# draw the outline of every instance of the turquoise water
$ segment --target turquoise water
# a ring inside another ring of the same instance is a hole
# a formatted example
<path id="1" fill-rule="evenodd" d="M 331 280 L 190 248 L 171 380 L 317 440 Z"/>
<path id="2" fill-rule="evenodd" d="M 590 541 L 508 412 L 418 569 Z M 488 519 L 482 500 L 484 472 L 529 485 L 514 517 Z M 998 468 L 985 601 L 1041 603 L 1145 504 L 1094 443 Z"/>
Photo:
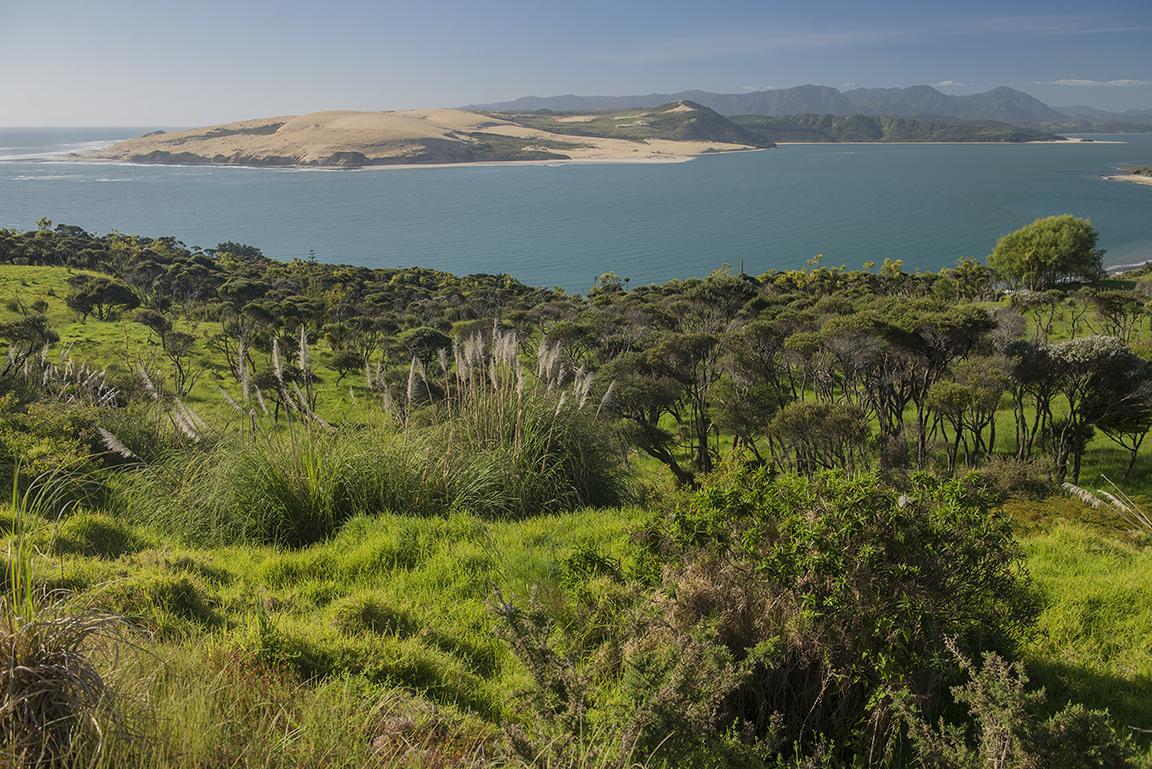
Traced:
<path id="1" fill-rule="evenodd" d="M 174 236 L 189 245 L 207 247 L 229 240 L 258 246 L 270 257 L 286 260 L 315 253 L 319 261 L 381 267 L 417 265 L 457 273 L 508 273 L 531 285 L 559 285 L 582 294 L 597 276 L 611 269 L 635 285 L 703 275 L 725 263 L 752 273 L 802 266 L 817 253 L 825 265 L 855 268 L 870 260 L 902 259 L 906 269 L 939 270 L 966 256 L 986 257 L 999 237 L 1041 216 L 1068 213 L 1089 218 L 1100 232 L 1106 265 L 1141 263 L 1152 258 L 1152 187 L 1101 180 L 1119 165 L 1152 163 L 1152 134 L 1106 137 L 1123 143 L 1003 145 L 797 145 L 769 151 L 704 157 L 677 164 L 572 164 L 379 169 L 336 171 L 171 167 L 45 162 L 46 158 L 140 135 L 152 129 L 0 129 L 0 227 L 31 229 L 41 216 L 100 234 L 111 231 Z"/>

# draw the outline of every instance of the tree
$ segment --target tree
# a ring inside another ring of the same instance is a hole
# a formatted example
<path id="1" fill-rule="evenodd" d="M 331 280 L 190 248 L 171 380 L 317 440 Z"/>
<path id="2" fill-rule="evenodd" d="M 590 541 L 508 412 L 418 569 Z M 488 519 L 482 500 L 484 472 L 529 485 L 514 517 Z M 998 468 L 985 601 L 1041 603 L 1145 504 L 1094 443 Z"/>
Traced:
<path id="1" fill-rule="evenodd" d="M 0 340 L 7 342 L 9 346 L 6 364 L 0 374 L 0 381 L 19 371 L 30 357 L 39 353 L 48 345 L 54 344 L 59 341 L 59 335 L 51 327 L 45 316 L 33 313 L 15 320 L 0 323 Z"/>
<path id="2" fill-rule="evenodd" d="M 1057 388 L 1065 400 L 1066 411 L 1063 417 L 1051 419 L 1049 423 L 1050 438 L 1055 454 L 1058 480 L 1063 481 L 1071 457 L 1073 482 L 1078 484 L 1083 451 L 1095 428 L 1108 426 L 1126 430 L 1139 423 L 1152 411 L 1152 372 L 1146 362 L 1133 353 L 1115 336 L 1089 336 L 1053 345 L 1048 350 L 1058 375 Z"/>
<path id="3" fill-rule="evenodd" d="M 136 293 L 127 285 L 109 277 L 99 277 L 77 276 L 86 278 L 75 286 L 66 299 L 67 306 L 74 311 L 80 313 L 85 320 L 93 312 L 100 321 L 110 319 L 120 311 L 134 309 L 140 305 L 140 300 Z"/>
<path id="4" fill-rule="evenodd" d="M 1104 252 L 1096 248 L 1098 234 L 1089 221 L 1066 214 L 1039 219 L 1015 232 L 1000 238 L 993 253 L 988 258 L 988 264 L 1006 277 L 1023 285 L 1030 290 L 1041 290 L 1072 279 L 1093 280 L 1103 274 L 1102 257 Z"/>

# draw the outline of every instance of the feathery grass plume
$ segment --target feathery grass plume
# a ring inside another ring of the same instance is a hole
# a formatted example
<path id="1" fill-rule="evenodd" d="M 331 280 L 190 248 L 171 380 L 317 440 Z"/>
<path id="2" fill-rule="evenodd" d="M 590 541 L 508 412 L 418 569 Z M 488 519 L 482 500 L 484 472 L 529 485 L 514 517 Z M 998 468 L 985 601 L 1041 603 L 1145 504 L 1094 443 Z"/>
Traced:
<path id="1" fill-rule="evenodd" d="M 143 364 L 138 364 L 137 372 L 145 389 L 155 402 L 159 402 L 161 399 L 160 391 L 150 378 Z"/>
<path id="2" fill-rule="evenodd" d="M 171 413 L 173 421 L 182 433 L 194 442 L 199 442 L 201 438 L 193 423 L 180 411 L 173 409 Z"/>
<path id="3" fill-rule="evenodd" d="M 596 412 L 596 416 L 599 416 L 602 410 L 611 403 L 616 385 L 616 381 L 613 380 L 602 397 L 600 403 Z"/>
<path id="4" fill-rule="evenodd" d="M 206 430 L 211 431 L 213 429 L 197 412 L 178 398 L 174 400 L 176 406 L 189 420 L 193 424 L 197 427 L 198 431 L 202 431 Z"/>
<path id="5" fill-rule="evenodd" d="M 349 399 L 353 405 L 358 405 L 358 402 L 351 385 L 349 385 L 348 390 L 349 395 Z"/>
<path id="6" fill-rule="evenodd" d="M 418 384 L 427 382 L 423 364 L 414 356 L 411 361 L 406 393 L 407 402 L 410 409 L 418 394 Z"/>
<path id="7" fill-rule="evenodd" d="M 1147 533 L 1152 533 L 1152 518 L 1146 513 L 1127 495 L 1105 476 L 1101 476 L 1115 489 L 1115 495 L 1107 491 L 1099 489 L 1094 493 L 1068 482 L 1063 483 L 1062 487 L 1065 491 L 1093 508 L 1098 509 L 1102 507 L 1112 511 L 1130 525 Z"/>
<path id="8" fill-rule="evenodd" d="M 245 405 L 251 405 L 251 381 L 247 363 L 247 357 L 246 344 L 242 336 L 238 344 L 238 372 L 241 389 L 241 399 Z"/>
<path id="9" fill-rule="evenodd" d="M 573 395 L 579 399 L 578 408 L 583 409 L 586 404 L 592 386 L 593 374 L 580 367 L 576 373 L 573 388 Z"/>
<path id="10" fill-rule="evenodd" d="M 283 358 L 281 353 L 279 341 L 278 337 L 273 337 L 272 344 L 272 358 L 274 374 L 277 380 L 280 384 L 284 384 L 284 375 Z"/>
<path id="11" fill-rule="evenodd" d="M 98 426 L 96 429 L 101 436 L 103 444 L 107 450 L 120 456 L 126 459 L 134 459 L 139 460 L 140 458 L 107 429 Z"/>
<path id="12" fill-rule="evenodd" d="M 270 413 L 263 395 L 259 387 L 255 387 L 254 389 L 258 403 L 264 415 L 268 416 Z"/>
<path id="13" fill-rule="evenodd" d="M 549 343 L 547 337 L 541 339 L 537 349 L 537 363 L 536 376 L 539 381 L 545 381 L 547 378 L 549 351 Z"/>
<path id="14" fill-rule="evenodd" d="M 557 404 L 555 412 L 556 415 L 559 415 L 567 399 L 568 391 L 561 391 L 560 397 Z"/>
<path id="15" fill-rule="evenodd" d="M 298 364 L 301 373 L 306 377 L 310 374 L 311 368 L 307 334 L 305 325 L 301 324 L 299 345 Z"/>
<path id="16" fill-rule="evenodd" d="M 226 403 L 231 406 L 234 411 L 241 415 L 245 415 L 245 411 L 241 405 L 225 390 L 217 383 L 217 390 L 223 397 Z"/>

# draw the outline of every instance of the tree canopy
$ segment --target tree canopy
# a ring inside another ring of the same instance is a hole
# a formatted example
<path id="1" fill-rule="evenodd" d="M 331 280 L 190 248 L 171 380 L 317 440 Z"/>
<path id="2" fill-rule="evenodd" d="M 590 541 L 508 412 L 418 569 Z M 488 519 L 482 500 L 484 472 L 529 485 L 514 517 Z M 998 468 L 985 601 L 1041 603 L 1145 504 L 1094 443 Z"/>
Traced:
<path id="1" fill-rule="evenodd" d="M 1096 248 L 1098 233 L 1091 225 L 1090 220 L 1064 215 L 1040 218 L 1020 229 L 999 239 L 995 249 L 988 259 L 988 264 L 1006 277 L 1023 285 L 1030 290 L 1042 290 L 1071 279 L 1094 280 L 1103 274 L 1102 257 L 1104 252 Z"/>

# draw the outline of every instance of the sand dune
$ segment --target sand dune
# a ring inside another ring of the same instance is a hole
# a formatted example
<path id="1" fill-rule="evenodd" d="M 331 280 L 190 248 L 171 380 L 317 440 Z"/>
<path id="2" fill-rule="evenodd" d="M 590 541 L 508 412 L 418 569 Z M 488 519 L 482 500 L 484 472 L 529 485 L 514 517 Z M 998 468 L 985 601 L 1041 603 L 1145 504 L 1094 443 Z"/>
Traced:
<path id="1" fill-rule="evenodd" d="M 180 132 L 149 135 L 84 155 L 79 159 L 159 164 L 312 167 L 360 167 L 384 165 L 470 163 L 496 159 L 503 161 L 529 160 L 678 161 L 706 152 L 751 149 L 745 146 L 715 143 L 651 140 L 644 142 L 602 138 L 563 136 L 521 126 L 508 121 L 468 111 L 445 109 L 384 112 L 333 111 L 251 120 Z M 493 140 L 500 140 L 499 150 L 493 149 Z"/>

